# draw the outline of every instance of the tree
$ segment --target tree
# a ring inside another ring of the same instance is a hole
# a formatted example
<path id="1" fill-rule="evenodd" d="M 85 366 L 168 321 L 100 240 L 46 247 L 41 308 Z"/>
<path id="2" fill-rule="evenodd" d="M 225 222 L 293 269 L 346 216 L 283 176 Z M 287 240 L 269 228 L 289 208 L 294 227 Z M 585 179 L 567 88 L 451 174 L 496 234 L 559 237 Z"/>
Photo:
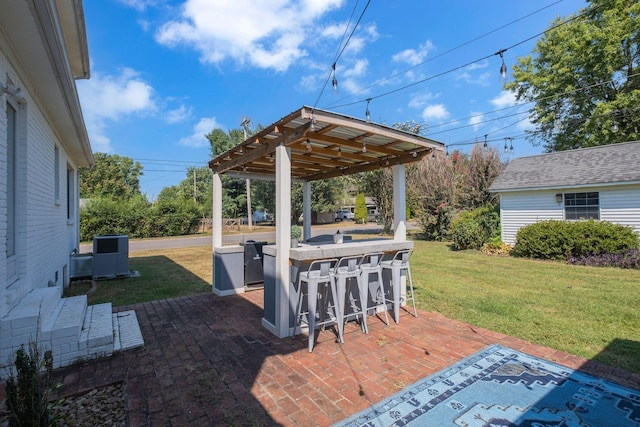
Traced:
<path id="1" fill-rule="evenodd" d="M 640 2 L 633 0 L 588 0 L 589 6 L 578 13 L 585 16 L 570 16 L 564 20 L 558 19 L 537 43 L 531 55 L 519 59 L 513 70 L 514 81 L 505 86 L 514 92 L 518 101 L 535 102 L 530 118 L 536 126 L 531 139 L 536 144 L 541 138 L 547 151 L 557 151 L 640 139 L 640 76 L 639 72 L 640 50 Z"/>
<path id="2" fill-rule="evenodd" d="M 359 193 L 356 197 L 355 201 L 354 218 L 355 223 L 366 223 L 368 220 L 368 214 L 365 197 L 364 193 Z"/>
<path id="3" fill-rule="evenodd" d="M 315 181 L 312 182 L 311 199 L 311 205 L 312 211 L 319 212 L 329 212 L 337 209 L 339 197 L 342 195 L 342 190 L 344 186 L 342 182 L 342 177 Z M 298 219 L 303 212 L 303 184 L 299 182 L 293 182 L 291 190 L 291 207 L 293 223 L 296 223 Z"/>
<path id="4" fill-rule="evenodd" d="M 489 192 L 489 187 L 498 175 L 502 172 L 504 165 L 501 160 L 498 150 L 494 147 L 484 149 L 477 143 L 473 148 L 469 159 L 465 182 L 465 188 L 460 197 L 461 207 L 470 210 L 497 203 L 497 195 Z"/>
<path id="5" fill-rule="evenodd" d="M 115 199 L 127 199 L 141 194 L 140 189 L 139 178 L 143 173 L 143 168 L 141 164 L 128 157 L 103 153 L 94 153 L 94 166 L 90 168 L 80 168 L 79 174 L 80 184 L 80 197 L 84 198 L 107 197 Z"/>

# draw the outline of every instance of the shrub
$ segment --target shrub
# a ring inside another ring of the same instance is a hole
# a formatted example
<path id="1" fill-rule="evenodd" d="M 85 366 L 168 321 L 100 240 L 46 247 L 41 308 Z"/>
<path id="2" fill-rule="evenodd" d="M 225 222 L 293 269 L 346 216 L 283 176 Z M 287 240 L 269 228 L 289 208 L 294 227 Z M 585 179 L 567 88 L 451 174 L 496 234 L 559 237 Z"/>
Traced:
<path id="1" fill-rule="evenodd" d="M 638 248 L 640 241 L 638 236 L 631 227 L 615 224 L 605 221 L 579 221 L 575 222 L 552 220 L 548 220 L 532 224 L 521 228 L 516 235 L 516 243 L 512 254 L 520 256 L 543 259 L 565 260 L 569 257 L 579 257 L 592 255 L 613 254 L 632 249 Z"/>
<path id="2" fill-rule="evenodd" d="M 506 243 L 502 242 L 500 238 L 495 238 L 490 241 L 484 244 L 481 249 L 481 252 L 490 255 L 505 255 L 510 254 L 513 249 L 513 247 Z"/>
<path id="3" fill-rule="evenodd" d="M 458 217 L 451 224 L 449 233 L 455 250 L 472 249 L 481 249 L 484 244 L 497 237 L 499 230 L 499 214 L 496 206 L 486 206 L 469 211 L 461 212 Z"/>
<path id="4" fill-rule="evenodd" d="M 579 257 L 571 256 L 567 258 L 567 263 L 576 265 L 580 265 L 602 267 L 613 267 L 633 269 L 640 269 L 640 257 L 638 248 L 613 254 L 589 255 L 584 255 Z"/>
<path id="5" fill-rule="evenodd" d="M 52 384 L 53 360 L 52 352 L 48 349 L 42 356 L 35 342 L 31 342 L 27 351 L 23 345 L 16 351 L 14 364 L 6 383 L 6 401 L 9 414 L 9 427 L 26 426 L 42 427 L 52 425 L 57 425 L 57 419 L 50 416 L 54 407 L 62 404 L 62 399 L 49 403 L 49 397 L 54 388 Z"/>
<path id="6" fill-rule="evenodd" d="M 356 197 L 355 202 L 354 217 L 354 222 L 359 223 L 365 224 L 368 220 L 368 214 L 365 197 L 363 193 L 359 193 Z"/>
<path id="7" fill-rule="evenodd" d="M 440 203 L 433 212 L 427 212 L 420 217 L 420 222 L 422 226 L 422 237 L 427 240 L 441 241 L 445 241 L 449 240 L 449 229 L 452 221 L 456 215 L 457 211 L 454 207 L 445 203 Z"/>

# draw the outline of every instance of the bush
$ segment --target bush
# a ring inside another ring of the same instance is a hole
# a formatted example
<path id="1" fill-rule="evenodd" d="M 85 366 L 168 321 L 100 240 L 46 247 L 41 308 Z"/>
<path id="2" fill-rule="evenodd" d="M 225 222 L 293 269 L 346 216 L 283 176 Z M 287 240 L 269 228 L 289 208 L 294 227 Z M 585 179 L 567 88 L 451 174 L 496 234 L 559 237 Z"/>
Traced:
<path id="1" fill-rule="evenodd" d="M 505 255 L 510 254 L 513 249 L 509 244 L 505 243 L 498 239 L 499 240 L 493 240 L 489 242 L 484 244 L 481 249 L 481 252 L 490 255 Z"/>
<path id="2" fill-rule="evenodd" d="M 192 200 L 162 200 L 151 206 L 143 197 L 136 197 L 126 200 L 115 200 L 107 198 L 92 199 L 88 205 L 80 210 L 80 237 L 82 241 L 90 241 L 97 235 L 120 234 L 127 235 L 131 238 L 155 237 L 184 235 L 196 232 L 201 214 L 197 206 Z"/>
<path id="3" fill-rule="evenodd" d="M 434 211 L 423 214 L 420 218 L 420 222 L 422 226 L 422 237 L 427 240 L 440 241 L 449 241 L 449 229 L 452 221 L 455 217 L 457 210 L 452 206 L 442 202 Z"/>
<path id="4" fill-rule="evenodd" d="M 516 243 L 513 251 L 514 255 L 533 258 L 559 260 L 565 260 L 569 257 L 579 257 L 592 255 L 613 254 L 632 249 L 637 249 L 640 245 L 640 241 L 638 236 L 631 227 L 615 224 L 605 221 L 578 221 L 574 222 L 553 220 L 549 220 L 531 224 L 521 228 L 516 235 Z"/>
<path id="5" fill-rule="evenodd" d="M 365 224 L 368 220 L 368 213 L 367 209 L 365 196 L 363 193 L 359 193 L 356 197 L 355 202 L 354 217 L 354 222 L 359 223 Z"/>
<path id="6" fill-rule="evenodd" d="M 27 351 L 23 345 L 15 352 L 15 362 L 11 369 L 11 373 L 6 383 L 6 401 L 9 414 L 9 427 L 26 426 L 42 427 L 57 424 L 58 419 L 51 416 L 52 409 L 62 403 L 62 400 L 49 402 L 50 393 L 59 385 L 53 386 L 52 380 L 53 364 L 53 356 L 49 349 L 42 356 L 35 342 L 31 342 Z"/>
<path id="7" fill-rule="evenodd" d="M 567 258 L 567 263 L 575 265 L 580 265 L 602 267 L 613 267 L 633 269 L 640 269 L 640 257 L 638 249 L 634 249 L 613 254 L 591 255 L 577 257 L 571 256 Z"/>
<path id="8" fill-rule="evenodd" d="M 455 250 L 472 249 L 481 249 L 484 244 L 497 237 L 497 233 L 499 233 L 499 215 L 497 206 L 486 206 L 469 211 L 461 212 L 458 217 L 451 224 L 449 232 Z"/>

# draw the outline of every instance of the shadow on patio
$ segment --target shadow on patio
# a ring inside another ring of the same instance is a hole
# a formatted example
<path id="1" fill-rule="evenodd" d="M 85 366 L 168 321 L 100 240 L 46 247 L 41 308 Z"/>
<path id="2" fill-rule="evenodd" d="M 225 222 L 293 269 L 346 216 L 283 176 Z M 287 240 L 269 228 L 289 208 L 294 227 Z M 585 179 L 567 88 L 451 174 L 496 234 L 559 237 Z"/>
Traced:
<path id="1" fill-rule="evenodd" d="M 261 326 L 263 292 L 258 290 L 236 296 L 219 297 L 209 293 L 120 307 L 116 310 L 136 309 L 146 346 L 106 358 L 75 365 L 57 371 L 57 377 L 64 385 L 61 393 L 67 394 L 117 381 L 125 381 L 130 426 L 197 425 L 331 425 L 375 403 L 423 377 L 432 374 L 494 342 L 577 369 L 584 365 L 593 373 L 639 388 L 640 378 L 603 365 L 561 352 L 448 319 L 436 313 L 418 311 L 418 319 L 403 310 L 400 324 L 387 326 L 377 318 L 369 318 L 370 335 L 365 335 L 352 322 L 345 329 L 345 344 L 339 346 L 332 331 L 322 331 L 313 353 L 307 353 L 306 336 L 278 339 Z"/>

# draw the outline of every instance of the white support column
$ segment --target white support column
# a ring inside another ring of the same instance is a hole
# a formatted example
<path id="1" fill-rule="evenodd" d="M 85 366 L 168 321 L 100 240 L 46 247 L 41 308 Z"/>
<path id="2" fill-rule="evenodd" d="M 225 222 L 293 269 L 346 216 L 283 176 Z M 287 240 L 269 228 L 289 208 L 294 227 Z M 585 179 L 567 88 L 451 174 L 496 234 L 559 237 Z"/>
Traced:
<path id="1" fill-rule="evenodd" d="M 406 196 L 405 173 L 405 165 L 394 165 L 392 169 L 393 173 L 393 192 L 394 214 L 394 240 L 402 241 L 406 240 Z"/>
<path id="2" fill-rule="evenodd" d="M 312 221 L 311 200 L 312 189 L 311 182 L 305 180 L 303 187 L 303 239 L 306 240 L 311 238 L 311 225 Z"/>
<path id="3" fill-rule="evenodd" d="M 215 248 L 222 246 L 222 183 L 221 176 L 217 173 L 213 173 L 212 197 L 213 201 L 212 208 L 212 242 L 213 250 L 215 253 Z"/>
<path id="4" fill-rule="evenodd" d="M 291 308 L 289 299 L 290 289 L 290 279 L 289 256 L 291 233 L 291 165 L 290 149 L 283 145 L 279 145 L 276 149 L 276 205 L 275 209 L 276 221 L 275 292 L 275 333 L 280 338 L 290 336 L 289 319 Z"/>

